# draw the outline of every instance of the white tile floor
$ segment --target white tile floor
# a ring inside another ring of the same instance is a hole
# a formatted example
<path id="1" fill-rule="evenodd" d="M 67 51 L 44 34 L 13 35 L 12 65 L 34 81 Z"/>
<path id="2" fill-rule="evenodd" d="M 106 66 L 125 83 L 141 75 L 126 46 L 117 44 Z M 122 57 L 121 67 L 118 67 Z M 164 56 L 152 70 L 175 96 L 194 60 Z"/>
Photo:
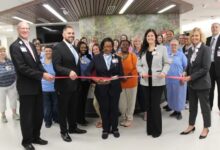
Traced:
<path id="1" fill-rule="evenodd" d="M 135 116 L 134 121 L 133 127 L 129 128 L 120 127 L 121 138 L 116 139 L 111 134 L 107 140 L 101 140 L 101 129 L 95 128 L 96 119 L 87 119 L 90 121 L 90 125 L 83 129 L 87 129 L 88 133 L 83 135 L 71 135 L 73 140 L 71 143 L 67 143 L 62 140 L 59 133 L 59 128 L 56 124 L 49 129 L 46 129 L 43 125 L 42 130 L 42 135 L 41 137 L 49 141 L 49 144 L 45 146 L 34 145 L 37 150 L 124 150 L 122 149 L 131 150 L 216 150 L 220 145 L 220 117 L 215 98 L 215 105 L 212 112 L 212 127 L 210 128 L 210 132 L 207 138 L 203 140 L 199 140 L 199 136 L 202 129 L 203 121 L 202 122 L 201 112 L 199 111 L 196 124 L 196 131 L 192 134 L 184 136 L 178 134 L 187 127 L 188 119 L 188 110 L 183 111 L 183 119 L 179 121 L 173 118 L 168 117 L 170 113 L 163 111 L 163 132 L 161 137 L 155 139 L 150 136 L 147 136 L 145 131 L 146 127 L 146 123 L 142 119 L 140 116 Z M 7 112 L 9 122 L 6 124 L 0 123 L 0 150 L 21 150 L 24 148 L 20 145 L 21 139 L 20 127 L 19 122 L 12 120 L 11 113 Z"/>

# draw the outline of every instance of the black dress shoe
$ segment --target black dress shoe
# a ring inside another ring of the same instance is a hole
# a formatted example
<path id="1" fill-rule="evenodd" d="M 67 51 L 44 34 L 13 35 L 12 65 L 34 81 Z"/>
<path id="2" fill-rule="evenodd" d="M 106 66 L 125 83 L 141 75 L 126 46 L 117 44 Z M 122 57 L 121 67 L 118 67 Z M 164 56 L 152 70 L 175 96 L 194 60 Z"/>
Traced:
<path id="1" fill-rule="evenodd" d="M 36 139 L 32 142 L 33 144 L 46 145 L 48 144 L 48 141 L 44 140 L 40 138 L 39 138 L 37 139 Z"/>
<path id="2" fill-rule="evenodd" d="M 112 131 L 114 137 L 119 138 L 120 136 L 120 135 L 119 131 Z"/>
<path id="3" fill-rule="evenodd" d="M 207 136 L 209 132 L 209 129 L 207 133 L 205 136 L 201 135 L 200 134 L 199 139 L 205 139 Z"/>
<path id="4" fill-rule="evenodd" d="M 147 132 L 147 135 L 150 136 L 153 134 L 151 132 Z"/>
<path id="5" fill-rule="evenodd" d="M 186 132 L 184 131 L 179 134 L 183 135 L 186 135 L 190 133 L 195 131 L 195 127 L 193 127 L 190 131 Z"/>
<path id="6" fill-rule="evenodd" d="M 166 105 L 162 107 L 164 108 L 162 109 L 167 109 L 168 107 L 168 105 Z"/>
<path id="7" fill-rule="evenodd" d="M 31 144 L 27 144 L 29 145 L 23 145 L 25 149 L 26 150 L 35 150 L 34 146 Z"/>
<path id="8" fill-rule="evenodd" d="M 45 127 L 48 128 L 50 128 L 52 125 L 52 123 L 45 123 Z"/>
<path id="9" fill-rule="evenodd" d="M 169 105 L 165 110 L 168 112 L 173 110 L 170 108 L 169 107 Z"/>
<path id="10" fill-rule="evenodd" d="M 88 132 L 86 130 L 78 129 L 80 128 L 76 128 L 72 130 L 69 130 L 69 133 L 72 134 L 74 133 L 79 134 L 84 134 Z"/>
<path id="11" fill-rule="evenodd" d="M 152 134 L 152 137 L 155 138 L 159 137 L 161 134 Z"/>
<path id="12" fill-rule="evenodd" d="M 176 116 L 177 121 L 178 120 L 181 120 L 182 119 L 182 115 L 179 111 Z"/>
<path id="13" fill-rule="evenodd" d="M 177 114 L 179 114 L 175 111 L 169 115 L 171 116 L 169 117 L 176 117 Z"/>
<path id="14" fill-rule="evenodd" d="M 108 134 L 110 133 L 106 132 L 103 132 L 102 135 L 102 139 L 107 139 L 108 138 Z"/>
<path id="15" fill-rule="evenodd" d="M 70 136 L 69 137 L 68 133 L 64 133 L 66 134 L 61 134 L 62 139 L 67 142 L 71 142 L 72 140 Z"/>

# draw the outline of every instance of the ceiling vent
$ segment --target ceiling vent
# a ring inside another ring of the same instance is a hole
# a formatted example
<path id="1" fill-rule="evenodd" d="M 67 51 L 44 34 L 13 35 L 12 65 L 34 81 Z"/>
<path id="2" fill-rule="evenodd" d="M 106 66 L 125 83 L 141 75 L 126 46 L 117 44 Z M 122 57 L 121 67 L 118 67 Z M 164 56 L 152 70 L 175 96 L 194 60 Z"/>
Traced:
<path id="1" fill-rule="evenodd" d="M 116 6 L 108 6 L 106 13 L 106 15 L 112 15 L 115 11 Z"/>

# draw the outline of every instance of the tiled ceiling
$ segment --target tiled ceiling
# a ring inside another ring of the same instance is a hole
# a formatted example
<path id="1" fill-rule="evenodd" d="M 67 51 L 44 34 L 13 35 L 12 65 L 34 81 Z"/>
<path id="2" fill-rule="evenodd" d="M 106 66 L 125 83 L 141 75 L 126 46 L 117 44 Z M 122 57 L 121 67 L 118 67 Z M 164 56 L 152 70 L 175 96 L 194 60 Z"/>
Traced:
<path id="1" fill-rule="evenodd" d="M 0 22 L 3 22 L 11 24 L 17 24 L 19 21 L 12 19 L 12 16 L 17 16 L 25 19 L 35 23 L 45 23 L 52 22 L 50 23 L 61 22 L 56 17 L 45 9 L 42 4 L 46 3 L 50 5 L 66 19 L 70 22 L 78 21 L 81 18 L 93 16 L 106 15 L 117 15 L 119 11 L 123 6 L 127 0 L 35 0 L 16 7 L 1 11 L 0 12 Z M 181 14 L 193 9 L 192 5 L 186 2 L 179 0 L 134 0 L 130 7 L 126 10 L 125 14 L 156 14 L 158 10 L 159 10 L 171 4 L 176 4 L 176 7 L 166 12 L 166 13 L 170 13 Z"/>

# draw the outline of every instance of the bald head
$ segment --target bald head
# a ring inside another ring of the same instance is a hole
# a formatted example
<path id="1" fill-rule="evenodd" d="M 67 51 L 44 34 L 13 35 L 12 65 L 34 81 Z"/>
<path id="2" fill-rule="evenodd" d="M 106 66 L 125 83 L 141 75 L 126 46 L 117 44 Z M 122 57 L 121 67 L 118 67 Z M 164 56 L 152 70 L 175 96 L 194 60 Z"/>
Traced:
<path id="1" fill-rule="evenodd" d="M 219 34 L 220 32 L 220 23 L 213 23 L 211 27 L 212 35 L 213 36 L 215 36 Z"/>
<path id="2" fill-rule="evenodd" d="M 30 27 L 28 23 L 23 21 L 21 22 L 19 22 L 17 26 L 17 30 L 18 34 L 19 37 L 25 40 L 28 40 L 29 35 L 30 31 Z"/>

